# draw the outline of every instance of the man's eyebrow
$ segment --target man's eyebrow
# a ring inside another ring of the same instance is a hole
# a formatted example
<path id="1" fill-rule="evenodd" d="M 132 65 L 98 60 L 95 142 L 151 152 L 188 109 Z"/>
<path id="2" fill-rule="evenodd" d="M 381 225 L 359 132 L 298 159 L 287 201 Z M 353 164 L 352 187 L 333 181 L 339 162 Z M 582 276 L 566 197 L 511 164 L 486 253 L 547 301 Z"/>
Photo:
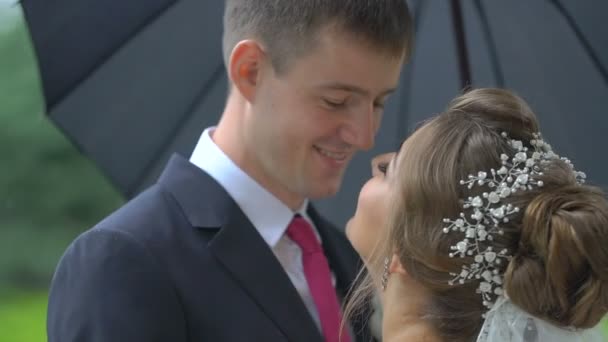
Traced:
<path id="1" fill-rule="evenodd" d="M 344 83 L 336 82 L 332 82 L 330 83 L 326 83 L 321 85 L 322 88 L 334 90 L 339 90 L 351 92 L 366 96 L 370 95 L 369 91 L 358 86 Z M 390 88 L 383 91 L 379 96 L 384 96 L 394 92 L 396 90 L 396 86 L 395 88 Z"/>

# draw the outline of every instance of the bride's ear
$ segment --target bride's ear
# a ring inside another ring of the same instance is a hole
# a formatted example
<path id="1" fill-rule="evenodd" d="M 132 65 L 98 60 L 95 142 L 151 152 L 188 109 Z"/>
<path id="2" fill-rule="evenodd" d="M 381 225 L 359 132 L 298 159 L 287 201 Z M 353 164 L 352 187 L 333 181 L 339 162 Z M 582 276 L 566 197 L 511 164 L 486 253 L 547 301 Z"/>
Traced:
<path id="1" fill-rule="evenodd" d="M 407 272 L 400 261 L 398 256 L 397 254 L 393 254 L 391 261 L 389 265 L 389 273 L 397 273 L 403 275 L 407 275 L 408 273 Z"/>

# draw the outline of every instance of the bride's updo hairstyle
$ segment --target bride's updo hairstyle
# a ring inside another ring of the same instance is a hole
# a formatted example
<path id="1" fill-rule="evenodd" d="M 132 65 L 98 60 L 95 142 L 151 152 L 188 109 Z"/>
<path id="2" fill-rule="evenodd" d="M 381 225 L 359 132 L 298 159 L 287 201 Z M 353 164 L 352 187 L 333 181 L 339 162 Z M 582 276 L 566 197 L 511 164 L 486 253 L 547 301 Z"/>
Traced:
<path id="1" fill-rule="evenodd" d="M 447 341 L 474 341 L 483 323 L 483 314 L 487 311 L 477 290 L 481 281 L 474 279 L 464 283 L 448 284 L 455 277 L 449 273 L 459 274 L 464 266 L 472 264 L 474 256 L 450 257 L 451 247 L 463 238 L 460 234 L 444 234 L 444 218 L 457 218 L 463 208 L 463 199 L 489 191 L 487 186 L 468 188 L 459 183 L 470 175 L 501 167 L 501 153 L 513 156 L 515 151 L 501 133 L 506 132 L 511 139 L 520 140 L 528 148 L 539 128 L 536 116 L 522 99 L 508 91 L 497 89 L 478 89 L 454 99 L 445 111 L 427 122 L 410 136 L 401 149 L 393 176 L 393 206 L 385 232 L 368 263 L 371 275 L 379 276 L 384 258 L 395 252 L 409 275 L 429 290 L 431 298 L 422 315 L 431 322 L 440 336 Z M 560 159 L 542 165 L 543 176 L 536 177 L 543 182 L 543 186 L 511 194 L 500 202 L 519 207 L 520 211 L 510 216 L 508 223 L 500 223 L 504 234 L 487 243 L 496 250 L 507 249 L 512 258 L 498 267 L 504 276 L 503 288 L 513 303 L 533 315 L 562 327 L 587 328 L 595 326 L 608 311 L 608 203 L 602 191 L 595 187 L 578 183 L 571 167 Z M 372 281 L 368 278 L 353 294 L 353 306 L 369 293 Z"/>

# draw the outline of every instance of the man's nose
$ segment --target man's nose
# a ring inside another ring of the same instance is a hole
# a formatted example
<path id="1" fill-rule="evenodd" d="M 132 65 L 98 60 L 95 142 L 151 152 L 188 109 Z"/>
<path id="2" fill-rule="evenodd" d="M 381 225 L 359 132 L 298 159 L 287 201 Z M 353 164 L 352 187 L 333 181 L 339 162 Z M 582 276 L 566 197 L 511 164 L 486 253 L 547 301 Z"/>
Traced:
<path id="1" fill-rule="evenodd" d="M 361 150 L 370 150 L 374 145 L 375 135 L 378 128 L 379 120 L 379 114 L 375 113 L 373 107 L 369 109 L 352 116 L 343 128 L 342 133 L 342 139 L 347 143 Z"/>

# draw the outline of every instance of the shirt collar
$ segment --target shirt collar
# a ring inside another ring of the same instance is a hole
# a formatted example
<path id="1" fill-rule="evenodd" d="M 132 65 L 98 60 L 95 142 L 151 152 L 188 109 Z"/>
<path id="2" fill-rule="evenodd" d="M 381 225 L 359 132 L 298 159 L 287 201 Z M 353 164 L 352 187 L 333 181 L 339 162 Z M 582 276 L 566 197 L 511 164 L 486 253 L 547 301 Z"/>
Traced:
<path id="1" fill-rule="evenodd" d="M 294 213 L 291 209 L 264 188 L 236 165 L 215 143 L 211 137 L 216 127 L 209 127 L 203 132 L 190 158 L 190 162 L 206 172 L 220 184 L 236 202 L 269 246 L 273 249 L 285 232 L 295 213 L 301 214 L 310 223 L 312 223 L 306 212 L 309 200 L 305 200 L 300 209 Z"/>

